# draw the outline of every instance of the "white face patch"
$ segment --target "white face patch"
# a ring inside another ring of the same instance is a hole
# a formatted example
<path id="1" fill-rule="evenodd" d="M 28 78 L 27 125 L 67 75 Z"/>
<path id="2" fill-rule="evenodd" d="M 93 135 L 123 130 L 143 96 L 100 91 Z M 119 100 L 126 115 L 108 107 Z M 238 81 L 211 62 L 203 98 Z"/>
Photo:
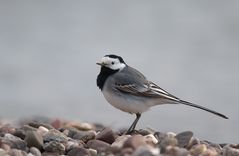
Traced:
<path id="1" fill-rule="evenodd" d="M 105 57 L 103 57 L 100 62 L 103 66 L 107 67 L 114 70 L 119 70 L 123 69 L 126 65 L 125 63 L 122 63 L 118 60 L 120 59 L 115 58 L 111 58 L 107 56 Z"/>

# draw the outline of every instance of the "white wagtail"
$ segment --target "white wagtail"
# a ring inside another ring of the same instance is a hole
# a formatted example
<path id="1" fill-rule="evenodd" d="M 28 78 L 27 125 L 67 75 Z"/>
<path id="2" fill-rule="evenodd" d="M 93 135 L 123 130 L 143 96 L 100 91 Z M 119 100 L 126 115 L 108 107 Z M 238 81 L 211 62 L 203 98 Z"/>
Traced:
<path id="1" fill-rule="evenodd" d="M 142 113 L 146 111 L 151 107 L 156 105 L 167 104 L 182 104 L 198 108 L 209 112 L 219 116 L 223 118 L 228 119 L 225 115 L 209 109 L 180 99 L 174 96 L 161 88 L 154 83 L 146 79 L 144 75 L 137 70 L 127 65 L 121 57 L 116 55 L 105 55 L 97 64 L 101 66 L 101 70 L 97 78 L 97 85 L 101 90 L 106 100 L 112 105 L 118 109 L 132 114 L 136 114 L 136 118 L 126 133 L 131 133 L 135 128 L 138 121 Z"/>

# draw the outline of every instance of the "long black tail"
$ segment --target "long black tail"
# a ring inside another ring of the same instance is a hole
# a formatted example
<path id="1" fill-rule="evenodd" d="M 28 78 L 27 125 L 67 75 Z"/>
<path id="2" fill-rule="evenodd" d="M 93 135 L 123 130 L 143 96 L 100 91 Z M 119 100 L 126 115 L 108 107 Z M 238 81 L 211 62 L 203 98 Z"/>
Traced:
<path id="1" fill-rule="evenodd" d="M 201 109 L 208 112 L 212 113 L 225 119 L 228 119 L 228 117 L 222 114 L 215 111 L 209 109 L 202 106 L 197 105 L 186 101 L 180 100 L 179 101 L 180 103 L 186 105 Z"/>

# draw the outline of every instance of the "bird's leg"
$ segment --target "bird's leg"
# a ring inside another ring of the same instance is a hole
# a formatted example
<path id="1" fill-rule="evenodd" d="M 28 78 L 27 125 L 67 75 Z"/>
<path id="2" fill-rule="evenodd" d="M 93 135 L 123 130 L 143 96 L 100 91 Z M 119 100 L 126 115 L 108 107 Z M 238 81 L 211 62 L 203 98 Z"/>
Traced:
<path id="1" fill-rule="evenodd" d="M 141 114 L 137 113 L 136 116 L 136 118 L 130 127 L 127 131 L 126 134 L 130 134 L 135 128 L 139 119 L 141 116 Z"/>

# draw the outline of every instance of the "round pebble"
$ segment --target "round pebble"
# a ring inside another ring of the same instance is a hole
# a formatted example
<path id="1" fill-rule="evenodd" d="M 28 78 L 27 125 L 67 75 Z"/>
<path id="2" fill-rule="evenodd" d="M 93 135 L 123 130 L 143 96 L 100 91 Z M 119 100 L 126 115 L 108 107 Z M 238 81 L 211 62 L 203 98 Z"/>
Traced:
<path id="1" fill-rule="evenodd" d="M 31 152 L 29 153 L 31 153 L 35 156 L 41 156 L 41 153 L 39 149 L 35 147 L 31 147 L 29 151 Z"/>
<path id="2" fill-rule="evenodd" d="M 55 129 L 52 129 L 48 131 L 43 137 L 44 142 L 57 141 L 55 142 L 67 143 L 68 139 L 66 135 L 65 135 L 59 131 Z"/>
<path id="3" fill-rule="evenodd" d="M 134 149 L 134 150 L 140 146 L 142 146 L 146 145 L 146 140 L 144 136 L 140 135 L 133 135 L 133 136 L 126 140 L 123 146 L 123 148 L 125 147 L 129 147 Z"/>
<path id="4" fill-rule="evenodd" d="M 8 133 L 6 133 L 2 139 L 2 141 L 0 142 L 7 144 L 12 148 L 20 149 L 21 150 L 25 151 L 27 146 L 26 142 L 20 138 Z"/>
<path id="5" fill-rule="evenodd" d="M 110 144 L 112 144 L 115 140 L 115 135 L 112 129 L 110 128 L 106 128 L 101 131 L 96 135 L 96 139 L 106 142 Z"/>
<path id="6" fill-rule="evenodd" d="M 181 133 L 180 133 L 175 136 L 175 138 L 176 138 L 178 142 L 178 146 L 181 147 L 186 147 L 189 143 L 193 135 L 194 134 L 190 131 L 186 131 Z"/>
<path id="7" fill-rule="evenodd" d="M 110 144 L 107 143 L 100 140 L 91 140 L 87 142 L 87 146 L 90 148 L 94 149 L 100 152 L 105 152 L 108 148 L 109 150 Z"/>
<path id="8" fill-rule="evenodd" d="M 43 149 L 48 152 L 55 152 L 61 154 L 63 154 L 65 151 L 65 147 L 62 143 L 55 141 L 52 141 L 48 142 L 43 145 Z"/>

